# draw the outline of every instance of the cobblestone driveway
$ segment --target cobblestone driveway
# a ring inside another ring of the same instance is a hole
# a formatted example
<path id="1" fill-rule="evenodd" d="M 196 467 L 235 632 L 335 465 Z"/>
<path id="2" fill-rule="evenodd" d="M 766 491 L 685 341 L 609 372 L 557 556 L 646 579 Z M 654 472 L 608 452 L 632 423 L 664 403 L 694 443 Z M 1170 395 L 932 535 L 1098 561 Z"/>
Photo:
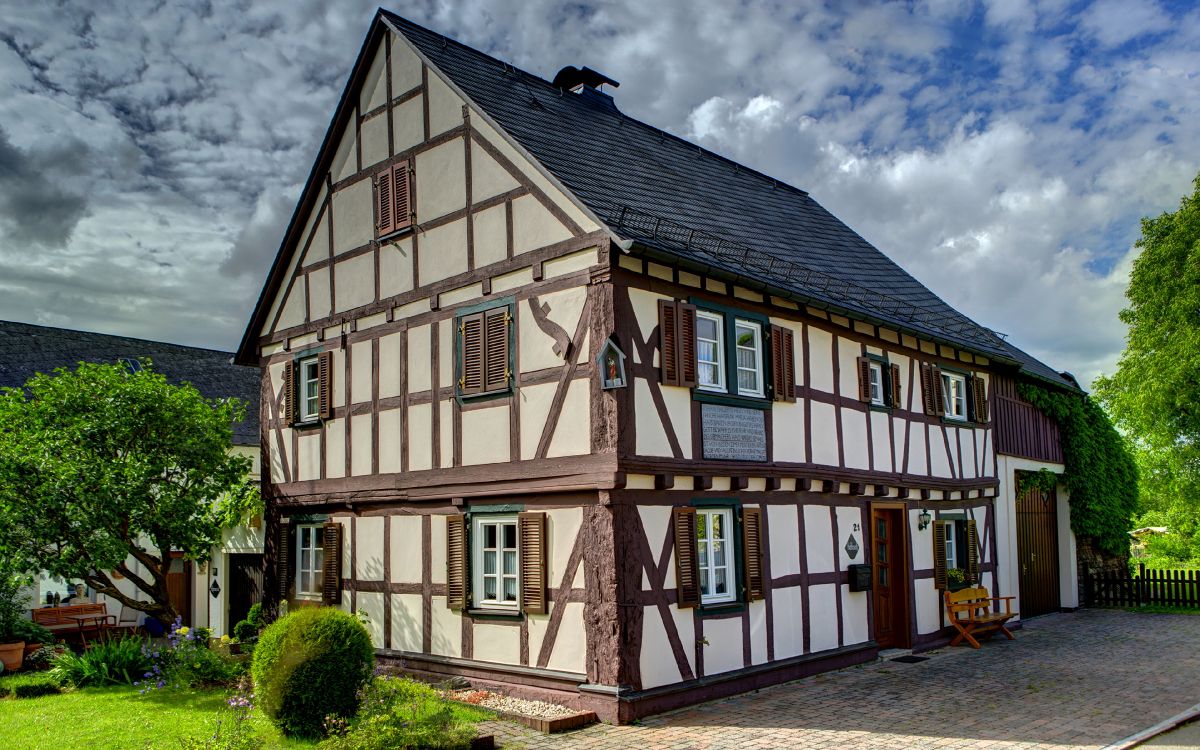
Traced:
<path id="1" fill-rule="evenodd" d="M 1043 748 L 1102 747 L 1200 703 L 1200 616 L 1135 614 L 1109 610 L 1081 610 L 1075 613 L 1051 615 L 1027 622 L 1014 641 L 991 639 L 978 651 L 962 647 L 927 653 L 931 660 L 915 664 L 876 662 L 654 717 L 634 726 L 597 725 L 564 735 L 544 736 L 507 723 L 492 724 L 502 748 L 577 748 L 581 750 L 679 750 L 795 748 Z"/>

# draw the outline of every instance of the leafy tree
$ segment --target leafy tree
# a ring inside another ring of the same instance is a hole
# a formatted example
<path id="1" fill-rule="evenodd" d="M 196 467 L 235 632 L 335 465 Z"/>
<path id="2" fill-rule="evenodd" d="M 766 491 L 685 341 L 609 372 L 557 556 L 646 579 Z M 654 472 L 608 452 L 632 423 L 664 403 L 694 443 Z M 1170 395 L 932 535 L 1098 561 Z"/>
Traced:
<path id="1" fill-rule="evenodd" d="M 1135 245 L 1142 250 L 1133 265 L 1127 296 L 1130 305 L 1121 312 L 1121 318 L 1129 327 L 1126 348 L 1112 377 L 1100 377 L 1093 386 L 1119 427 L 1132 439 L 1138 454 L 1143 507 L 1176 518 L 1176 532 L 1182 531 L 1178 520 L 1192 518 L 1191 529 L 1200 509 L 1200 403 L 1200 176 L 1196 177 L 1193 194 L 1184 197 L 1177 211 L 1142 220 L 1142 235 Z"/>
<path id="2" fill-rule="evenodd" d="M 233 423 L 242 418 L 246 406 L 235 399 L 208 400 L 189 384 L 173 386 L 146 361 L 137 373 L 121 365 L 81 363 L 77 369 L 33 376 L 23 389 L 0 389 L 0 529 L 0 559 L 20 569 L 43 570 L 60 577 L 83 580 L 97 592 L 168 622 L 177 615 L 166 590 L 172 550 L 193 561 L 207 561 L 225 526 L 234 525 L 257 501 L 257 492 L 246 479 L 252 461 L 230 453 Z M 115 570 L 138 590 L 129 596 L 113 582 Z"/>

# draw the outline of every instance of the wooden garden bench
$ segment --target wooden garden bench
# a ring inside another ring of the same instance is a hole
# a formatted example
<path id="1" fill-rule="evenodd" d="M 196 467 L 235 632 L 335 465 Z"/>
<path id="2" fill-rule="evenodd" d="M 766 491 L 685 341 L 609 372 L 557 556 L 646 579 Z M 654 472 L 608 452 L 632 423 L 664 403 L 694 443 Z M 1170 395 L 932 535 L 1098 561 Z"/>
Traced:
<path id="1" fill-rule="evenodd" d="M 1005 626 L 1006 622 L 1017 614 L 1011 611 L 1011 601 L 1016 597 L 989 597 L 989 592 L 984 586 L 960 589 L 954 592 L 946 591 L 944 595 L 946 610 L 952 625 L 959 631 L 949 645 L 954 646 L 965 640 L 974 648 L 981 648 L 976 636 L 1001 632 L 1010 640 L 1015 640 L 1013 633 Z M 991 602 L 1004 602 L 1004 612 L 993 612 Z"/>
<path id="2" fill-rule="evenodd" d="M 107 614 L 107 606 L 103 603 L 88 603 L 31 609 L 31 619 L 49 630 L 58 638 L 78 637 L 82 645 L 88 645 L 88 633 L 103 638 L 113 616 Z"/>

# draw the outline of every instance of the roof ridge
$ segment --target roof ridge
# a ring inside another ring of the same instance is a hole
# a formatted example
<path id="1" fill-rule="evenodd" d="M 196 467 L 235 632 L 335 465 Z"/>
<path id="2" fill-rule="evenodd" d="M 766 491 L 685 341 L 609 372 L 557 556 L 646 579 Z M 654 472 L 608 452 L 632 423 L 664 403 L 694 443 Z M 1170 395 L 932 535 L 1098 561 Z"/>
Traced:
<path id="1" fill-rule="evenodd" d="M 76 329 L 17 321 L 0 320 L 0 335 L 6 333 L 5 326 L 21 326 L 81 337 L 94 337 L 131 342 L 144 343 L 192 351 L 226 355 L 232 357 L 234 353 L 225 350 L 194 346 L 165 341 Z"/>
<path id="2" fill-rule="evenodd" d="M 702 154 L 727 163 L 735 167 L 735 172 L 745 172 L 771 183 L 773 187 L 791 190 L 805 196 L 809 195 L 808 191 L 765 173 L 681 136 L 636 118 L 624 112 L 618 107 L 614 107 L 608 112 L 652 132 L 671 139 L 682 145 L 699 150 Z M 507 73 L 513 72 L 560 92 L 564 90 L 544 78 L 446 35 L 423 26 L 390 10 L 380 8 L 380 12 L 403 26 L 408 26 L 450 43 L 472 54 L 491 60 Z"/>

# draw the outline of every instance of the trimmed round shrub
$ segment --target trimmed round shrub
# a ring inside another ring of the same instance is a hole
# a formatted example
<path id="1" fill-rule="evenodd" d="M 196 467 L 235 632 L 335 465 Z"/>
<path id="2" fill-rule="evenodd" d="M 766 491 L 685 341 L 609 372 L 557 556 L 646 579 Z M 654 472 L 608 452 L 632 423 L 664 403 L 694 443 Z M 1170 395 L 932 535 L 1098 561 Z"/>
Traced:
<path id="1" fill-rule="evenodd" d="M 347 718 L 357 713 L 358 692 L 371 678 L 374 665 L 374 649 L 370 636 L 362 624 L 350 614 L 331 608 L 303 608 L 279 619 L 263 631 L 254 652 L 252 670 L 256 703 L 285 736 L 314 737 L 322 735 L 324 718 L 330 715 Z"/>
<path id="2" fill-rule="evenodd" d="M 242 620 L 235 624 L 233 630 L 233 635 L 239 642 L 246 642 L 257 636 L 258 630 L 247 620 Z"/>

